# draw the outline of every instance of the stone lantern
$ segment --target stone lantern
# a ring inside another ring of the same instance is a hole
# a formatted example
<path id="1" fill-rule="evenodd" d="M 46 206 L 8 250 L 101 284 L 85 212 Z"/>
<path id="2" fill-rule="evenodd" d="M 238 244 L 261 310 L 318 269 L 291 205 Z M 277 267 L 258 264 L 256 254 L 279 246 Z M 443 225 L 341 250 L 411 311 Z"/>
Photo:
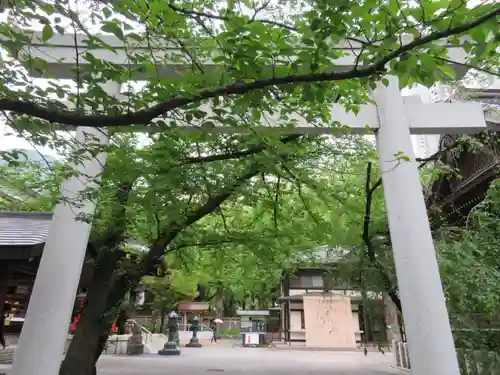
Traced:
<path id="1" fill-rule="evenodd" d="M 162 350 L 158 351 L 158 355 L 180 355 L 180 351 L 177 346 L 176 340 L 178 328 L 178 315 L 174 310 L 168 316 L 168 324 L 167 322 L 168 330 L 168 338 Z"/>
<path id="2" fill-rule="evenodd" d="M 202 347 L 197 336 L 197 332 L 199 329 L 199 324 L 200 324 L 198 315 L 193 318 L 193 322 L 191 328 L 191 329 L 193 333 L 189 343 L 185 345 L 187 346 L 185 347 L 195 347 L 197 348 Z"/>

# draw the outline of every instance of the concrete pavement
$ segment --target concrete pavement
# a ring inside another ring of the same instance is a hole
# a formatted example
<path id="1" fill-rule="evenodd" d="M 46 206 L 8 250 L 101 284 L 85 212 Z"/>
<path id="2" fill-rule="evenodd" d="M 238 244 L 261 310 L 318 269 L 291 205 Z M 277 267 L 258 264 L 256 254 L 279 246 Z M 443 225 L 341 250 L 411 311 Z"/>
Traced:
<path id="1" fill-rule="evenodd" d="M 391 354 L 370 353 L 365 357 L 363 353 L 355 352 L 335 352 L 292 350 L 281 350 L 262 348 L 244 348 L 221 344 L 207 346 L 200 348 L 181 348 L 182 352 L 180 356 L 170 357 L 155 355 L 146 355 L 138 357 L 124 356 L 102 356 L 98 364 L 98 375 L 208 375 L 212 374 L 229 375 L 399 375 L 406 374 L 389 366 L 395 362 Z M 8 375 L 8 367 L 0 367 L 0 373 L 5 370 Z"/>
<path id="2" fill-rule="evenodd" d="M 213 345 L 208 347 L 198 348 L 182 348 L 182 354 L 177 357 L 165 357 L 154 355 L 139 357 L 103 357 L 99 363 L 99 375 L 185 375 L 209 375 L 214 372 L 223 375 L 345 375 L 402 375 L 406 373 L 394 369 L 389 366 L 394 363 L 393 355 L 384 356 L 378 353 L 370 353 L 366 356 L 357 352 L 328 352 L 280 350 L 257 348 L 226 347 Z"/>

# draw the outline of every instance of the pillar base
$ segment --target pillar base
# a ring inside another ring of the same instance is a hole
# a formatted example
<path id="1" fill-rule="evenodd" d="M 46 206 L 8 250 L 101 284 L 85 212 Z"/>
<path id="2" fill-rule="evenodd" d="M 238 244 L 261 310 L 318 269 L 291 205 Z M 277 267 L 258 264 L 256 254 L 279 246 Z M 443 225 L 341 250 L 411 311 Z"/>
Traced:
<path id="1" fill-rule="evenodd" d="M 190 342 L 184 346 L 189 347 L 194 347 L 199 348 L 203 346 L 199 343 L 199 342 L 198 338 L 191 338 Z"/>
<path id="2" fill-rule="evenodd" d="M 179 355 L 182 353 L 181 352 L 178 348 L 175 342 L 167 342 L 162 350 L 158 351 L 158 354 L 161 355 L 168 356 L 175 355 Z"/>

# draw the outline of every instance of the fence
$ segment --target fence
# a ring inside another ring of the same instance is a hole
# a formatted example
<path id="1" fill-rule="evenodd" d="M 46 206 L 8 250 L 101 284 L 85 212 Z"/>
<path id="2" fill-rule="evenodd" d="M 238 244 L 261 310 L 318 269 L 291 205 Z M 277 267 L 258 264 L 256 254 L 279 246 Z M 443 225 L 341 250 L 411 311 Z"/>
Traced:
<path id="1" fill-rule="evenodd" d="M 218 325 L 218 331 L 220 332 L 229 331 L 233 330 L 240 329 L 240 317 L 223 317 L 219 318 L 224 322 Z M 138 316 L 134 318 L 140 325 L 148 327 L 151 331 L 153 326 L 156 322 L 156 327 L 160 327 L 160 318 L 154 318 L 154 319 L 150 316 Z M 209 320 L 204 319 L 203 324 L 207 325 Z M 167 318 L 165 321 L 165 328 L 167 323 Z"/>
<path id="2" fill-rule="evenodd" d="M 411 369 L 411 366 L 409 356 L 407 343 L 405 343 L 393 340 L 392 343 L 392 350 L 394 354 L 396 361 L 396 366 L 406 369 Z"/>
<path id="3" fill-rule="evenodd" d="M 178 331 L 191 331 L 192 329 L 192 324 L 178 324 Z M 212 329 L 208 326 L 205 324 L 199 324 L 198 329 L 199 332 L 212 331 Z"/>
<path id="4" fill-rule="evenodd" d="M 485 375 L 500 374 L 500 354 L 495 352 L 486 351 L 457 349 L 457 355 L 459 362 L 461 375 Z M 409 357 L 407 344 L 401 342 L 393 341 L 392 346 L 397 366 L 406 369 L 411 369 L 411 365 Z"/>
<path id="5" fill-rule="evenodd" d="M 500 374 L 500 356 L 498 353 L 485 351 L 460 350 L 457 350 L 459 362 L 460 363 L 461 375 L 485 375 Z"/>
<path id="6" fill-rule="evenodd" d="M 225 331 L 229 331 L 233 330 L 240 329 L 240 318 L 238 317 L 223 317 L 220 319 L 224 322 L 220 324 L 218 328 L 220 332 Z"/>

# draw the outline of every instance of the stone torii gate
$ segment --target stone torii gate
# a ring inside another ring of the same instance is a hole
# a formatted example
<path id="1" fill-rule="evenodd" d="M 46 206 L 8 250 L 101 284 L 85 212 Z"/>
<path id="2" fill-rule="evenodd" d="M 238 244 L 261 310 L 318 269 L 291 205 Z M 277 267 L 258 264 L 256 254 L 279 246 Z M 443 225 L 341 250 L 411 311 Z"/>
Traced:
<path id="1" fill-rule="evenodd" d="M 475 102 L 423 104 L 419 97 L 401 97 L 396 76 L 387 76 L 389 86 L 379 84 L 373 92 L 374 104 L 363 105 L 357 116 L 338 105 L 332 105 L 332 118 L 358 132 L 365 132 L 367 126 L 376 133 L 387 212 L 413 372 L 417 375 L 459 375 L 459 369 L 432 238 L 410 134 L 474 133 L 487 129 L 481 105 Z M 54 375 L 58 373 L 72 307 L 85 254 L 90 228 L 89 224 L 74 220 L 75 210 L 61 202 L 56 208 L 51 229 L 43 254 L 13 366 L 13 375 Z M 74 78 L 75 55 L 75 35 L 56 35 L 47 43 L 43 43 L 40 35 L 35 33 L 29 54 L 49 62 L 46 72 L 60 78 Z M 113 47 L 114 51 L 92 49 L 94 56 L 119 64 L 127 64 L 127 58 L 123 42 L 111 36 L 104 36 L 105 42 Z M 337 46 L 347 52 L 336 64 L 346 67 L 354 67 L 356 51 L 362 47 L 351 43 Z M 332 133 L 332 128 L 314 128 L 297 116 L 297 126 L 290 132 L 326 134 Z M 66 196 L 83 189 L 87 181 L 74 178 L 62 184 L 62 194 Z M 90 160 L 82 165 L 82 172 L 91 177 L 100 173 L 103 160 Z M 92 128 L 77 128 L 77 138 L 85 142 L 85 132 L 97 137 L 104 143 L 108 142 L 106 133 Z M 467 56 L 460 46 L 448 47 L 450 59 L 463 63 Z M 112 82 L 104 87 L 110 95 L 120 96 L 120 85 Z M 88 201 L 82 211 L 92 213 L 95 207 L 94 203 Z M 85 46 L 85 35 L 78 35 L 79 47 Z M 409 157 L 410 161 L 397 160 L 396 154 L 403 154 Z M 175 68 L 166 65 L 159 68 L 162 74 Z M 222 132 L 228 130 L 222 127 L 213 129 Z M 79 64 L 86 64 L 82 58 Z M 458 71 L 460 77 L 465 71 Z"/>

